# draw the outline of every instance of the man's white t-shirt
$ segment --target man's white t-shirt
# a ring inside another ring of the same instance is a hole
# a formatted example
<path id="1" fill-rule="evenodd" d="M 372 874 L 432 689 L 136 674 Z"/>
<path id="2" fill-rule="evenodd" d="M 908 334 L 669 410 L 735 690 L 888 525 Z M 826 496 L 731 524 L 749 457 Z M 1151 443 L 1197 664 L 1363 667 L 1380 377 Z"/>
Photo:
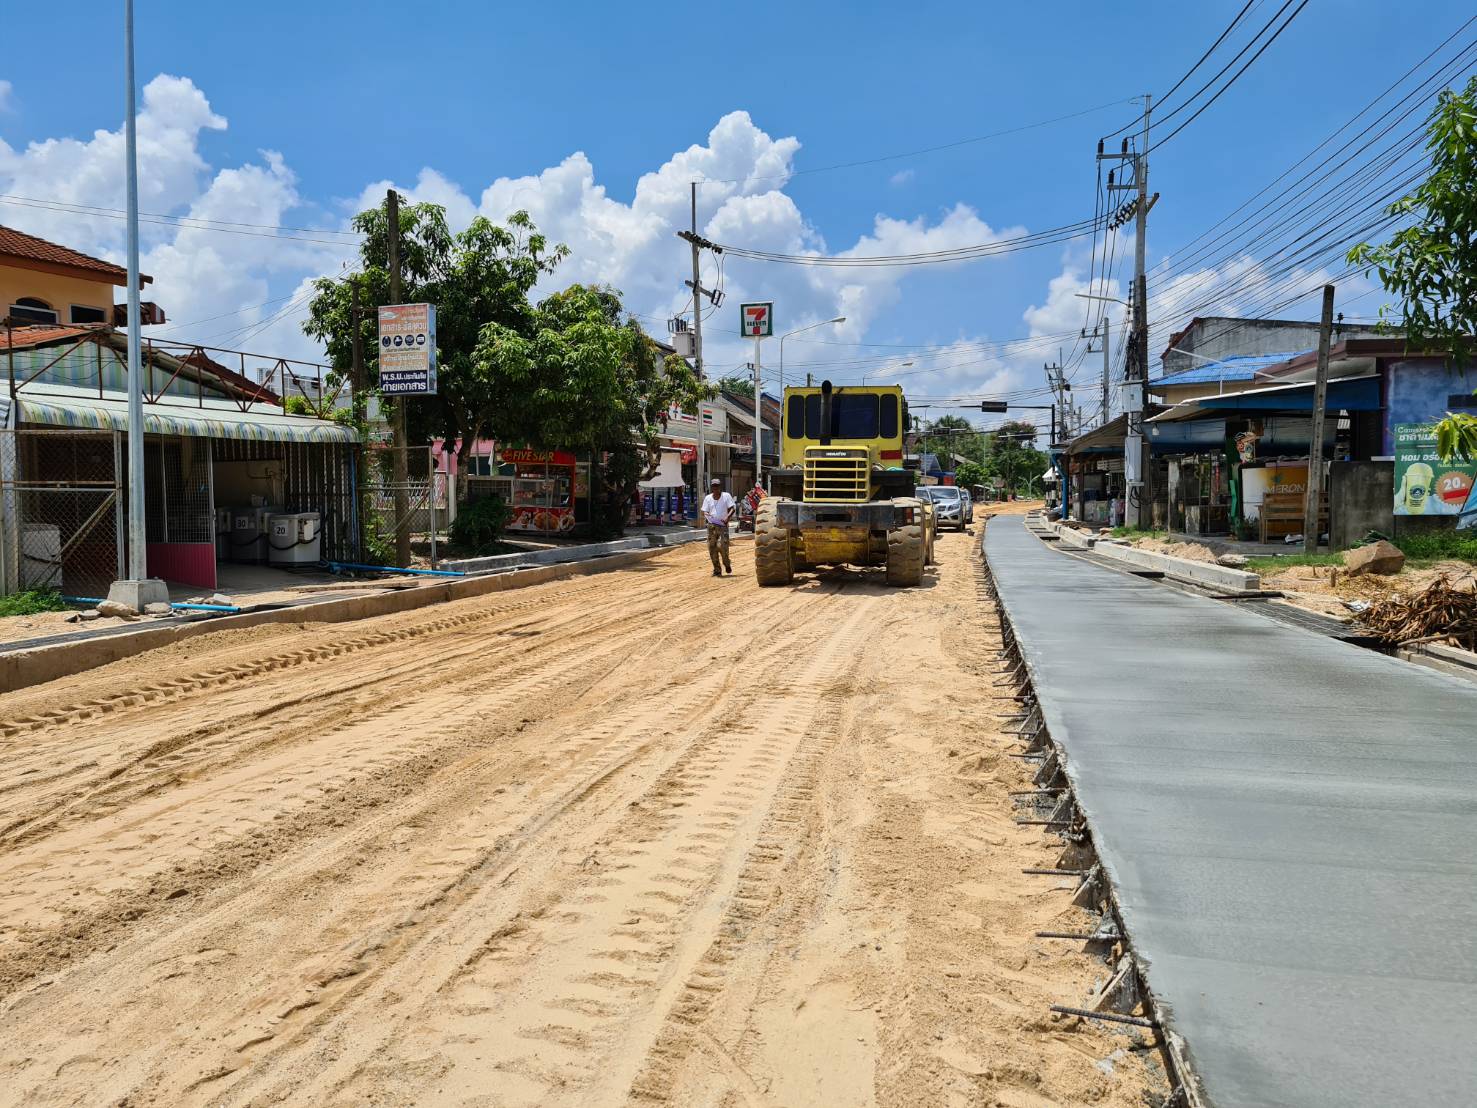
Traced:
<path id="1" fill-rule="evenodd" d="M 715 525 L 724 525 L 731 514 L 735 504 L 733 497 L 726 490 L 716 498 L 711 494 L 704 498 L 701 508 L 704 516 L 708 523 Z"/>

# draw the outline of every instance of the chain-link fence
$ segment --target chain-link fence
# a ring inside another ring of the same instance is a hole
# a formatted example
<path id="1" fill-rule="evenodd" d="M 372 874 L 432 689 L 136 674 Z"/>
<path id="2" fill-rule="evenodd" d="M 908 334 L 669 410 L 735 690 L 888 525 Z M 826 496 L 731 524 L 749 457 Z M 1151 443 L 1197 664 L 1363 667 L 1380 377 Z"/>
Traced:
<path id="1" fill-rule="evenodd" d="M 451 484 L 446 473 L 434 472 L 427 478 L 414 478 L 403 484 L 391 482 L 366 482 L 361 487 L 365 508 L 364 531 L 367 554 L 377 564 L 394 565 L 397 537 L 404 532 L 409 534 L 413 557 L 426 559 L 434 565 L 446 538 L 450 515 Z M 403 491 L 406 513 L 397 519 L 397 495 Z"/>
<path id="2" fill-rule="evenodd" d="M 68 429 L 0 429 L 0 587 L 4 593 L 34 589 L 54 589 L 66 595 L 94 596 L 105 592 L 111 581 L 124 575 L 121 440 L 117 432 Z"/>

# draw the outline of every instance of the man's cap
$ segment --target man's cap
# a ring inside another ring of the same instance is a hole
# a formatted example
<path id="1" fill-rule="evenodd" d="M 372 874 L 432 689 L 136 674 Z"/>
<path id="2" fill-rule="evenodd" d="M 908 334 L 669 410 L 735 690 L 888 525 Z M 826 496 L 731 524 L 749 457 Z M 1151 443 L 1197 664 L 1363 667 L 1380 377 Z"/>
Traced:
<path id="1" fill-rule="evenodd" d="M 710 482 L 710 486 L 718 486 L 722 484 L 721 480 L 717 478 L 713 478 Z"/>

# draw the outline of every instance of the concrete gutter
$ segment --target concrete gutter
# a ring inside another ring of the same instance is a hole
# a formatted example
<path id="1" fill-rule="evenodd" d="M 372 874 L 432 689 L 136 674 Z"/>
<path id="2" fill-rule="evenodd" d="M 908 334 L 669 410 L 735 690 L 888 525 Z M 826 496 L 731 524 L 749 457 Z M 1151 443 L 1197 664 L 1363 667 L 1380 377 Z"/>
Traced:
<path id="1" fill-rule="evenodd" d="M 1398 649 L 1396 653 L 1399 658 L 1471 681 L 1477 681 L 1477 653 L 1441 643 L 1427 643 Z"/>
<path id="2" fill-rule="evenodd" d="M 1192 584 L 1234 593 L 1260 591 L 1260 575 L 1246 571 L 1177 557 L 1116 543 L 1097 543 L 1094 548 L 1096 554 L 1125 564 L 1133 568 L 1161 573 L 1166 577 Z"/>
<path id="3" fill-rule="evenodd" d="M 267 608 L 219 618 L 163 623 L 105 636 L 85 637 L 29 649 L 0 652 L 0 692 L 28 687 L 74 674 L 203 634 L 274 624 L 332 623 L 356 621 L 519 588 L 565 578 L 629 567 L 661 554 L 664 549 L 647 547 L 586 558 L 582 561 L 533 567 L 484 576 L 435 579 L 413 588 L 347 597 L 337 597 L 279 608 Z"/>

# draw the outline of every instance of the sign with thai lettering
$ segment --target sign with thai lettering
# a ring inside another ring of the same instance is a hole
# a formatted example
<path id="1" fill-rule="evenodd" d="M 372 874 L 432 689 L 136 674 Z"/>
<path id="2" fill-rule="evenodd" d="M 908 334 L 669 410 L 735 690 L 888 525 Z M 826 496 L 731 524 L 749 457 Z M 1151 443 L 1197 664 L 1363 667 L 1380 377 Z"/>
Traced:
<path id="1" fill-rule="evenodd" d="M 380 392 L 389 396 L 435 394 L 437 390 L 435 309 L 432 304 L 382 305 L 378 310 L 379 347 L 378 356 Z"/>
<path id="2" fill-rule="evenodd" d="M 1474 485 L 1477 481 L 1477 462 L 1464 463 L 1454 458 L 1450 463 L 1442 462 L 1436 444 L 1434 423 L 1407 423 L 1396 425 L 1394 433 L 1395 480 L 1394 513 L 1402 516 L 1441 515 L 1463 516 L 1465 520 L 1477 520 L 1477 502 L 1473 498 Z"/>

